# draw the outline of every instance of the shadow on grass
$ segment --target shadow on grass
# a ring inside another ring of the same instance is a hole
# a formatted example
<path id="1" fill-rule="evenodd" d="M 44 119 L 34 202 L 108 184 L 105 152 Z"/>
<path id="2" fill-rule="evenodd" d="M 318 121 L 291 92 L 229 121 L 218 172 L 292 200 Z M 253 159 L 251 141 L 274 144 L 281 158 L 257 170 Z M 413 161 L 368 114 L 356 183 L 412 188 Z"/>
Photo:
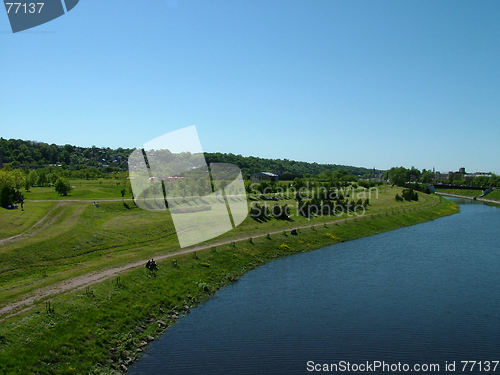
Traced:
<path id="1" fill-rule="evenodd" d="M 272 219 L 269 217 L 261 216 L 263 217 L 254 217 L 250 215 L 254 221 L 261 223 L 267 222 Z"/>

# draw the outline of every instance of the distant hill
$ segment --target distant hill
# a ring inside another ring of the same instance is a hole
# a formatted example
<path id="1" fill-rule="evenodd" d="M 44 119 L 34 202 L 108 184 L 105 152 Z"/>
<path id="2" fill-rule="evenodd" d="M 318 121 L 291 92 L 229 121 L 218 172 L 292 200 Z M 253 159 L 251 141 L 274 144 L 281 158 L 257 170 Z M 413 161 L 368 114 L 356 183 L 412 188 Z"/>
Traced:
<path id="1" fill-rule="evenodd" d="M 239 155 L 219 153 L 205 153 L 207 163 L 220 162 L 232 163 L 238 165 L 244 173 L 251 174 L 263 171 L 266 172 L 271 172 L 279 174 L 281 179 L 292 179 L 295 177 L 302 177 L 304 174 L 317 175 L 326 170 L 330 170 L 334 172 L 338 170 L 344 170 L 356 176 L 362 176 L 366 174 L 373 175 L 373 169 L 358 167 L 333 164 L 324 164 L 312 163 L 283 159 L 266 159 L 252 156 L 246 157 Z M 381 171 L 375 170 L 376 174 L 381 173 Z"/>
<path id="2" fill-rule="evenodd" d="M 13 167 L 26 166 L 37 166 L 60 165 L 65 169 L 74 170 L 83 170 L 89 168 L 96 168 L 105 173 L 116 171 L 124 171 L 128 168 L 127 160 L 133 149 L 121 148 L 116 149 L 92 147 L 80 147 L 67 144 L 63 145 L 49 144 L 41 142 L 12 139 L 7 140 L 0 137 L 0 152 L 3 156 L 3 164 L 10 163 Z M 344 170 L 357 176 L 372 175 L 374 169 L 333 164 L 323 164 L 302 162 L 285 159 L 271 159 L 222 153 L 205 153 L 206 163 L 221 162 L 237 164 L 245 175 L 263 171 L 276 173 L 280 175 L 282 179 L 292 179 L 296 177 L 301 177 L 305 174 L 316 175 L 326 170 L 330 170 L 334 172 L 338 170 Z M 376 170 L 377 175 L 382 171 Z"/>

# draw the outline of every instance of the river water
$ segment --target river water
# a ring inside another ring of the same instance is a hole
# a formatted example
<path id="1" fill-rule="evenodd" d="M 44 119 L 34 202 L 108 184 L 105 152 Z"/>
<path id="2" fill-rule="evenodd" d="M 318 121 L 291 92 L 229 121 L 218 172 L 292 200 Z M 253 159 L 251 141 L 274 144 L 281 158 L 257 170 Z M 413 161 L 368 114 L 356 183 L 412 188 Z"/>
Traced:
<path id="1" fill-rule="evenodd" d="M 440 365 L 422 373 L 451 373 L 455 362 L 455 373 L 468 373 L 491 372 L 500 373 L 500 364 L 493 370 L 500 358 L 500 209 L 471 201 L 454 199 L 460 204 L 461 213 L 433 221 L 276 260 L 247 273 L 237 282 L 221 290 L 210 300 L 194 309 L 161 337 L 154 341 L 141 360 L 130 369 L 129 373 L 137 375 L 175 374 L 309 374 L 315 365 L 336 364 L 339 373 L 342 363 L 378 373 L 397 373 L 406 369 L 426 369 L 427 363 Z M 460 361 L 482 361 L 480 371 L 477 363 L 471 372 L 471 364 Z"/>

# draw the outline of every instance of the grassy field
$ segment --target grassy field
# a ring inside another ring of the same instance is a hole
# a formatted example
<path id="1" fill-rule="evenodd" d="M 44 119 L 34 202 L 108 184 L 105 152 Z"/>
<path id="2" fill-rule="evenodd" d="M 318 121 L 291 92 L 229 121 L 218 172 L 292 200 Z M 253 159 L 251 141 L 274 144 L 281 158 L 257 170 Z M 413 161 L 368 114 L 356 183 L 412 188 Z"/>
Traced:
<path id="1" fill-rule="evenodd" d="M 98 209 L 92 203 L 72 202 L 61 200 L 62 204 L 49 206 L 49 202 L 33 202 L 28 204 L 25 212 L 18 210 L 2 211 L 3 229 L 5 233 L 13 233 L 18 230 L 19 218 L 34 210 L 39 218 L 48 206 L 54 209 L 48 213 L 47 225 L 28 238 L 3 244 L 0 250 L 0 308 L 39 288 L 67 279 L 104 268 L 116 266 L 180 250 L 171 217 L 167 211 L 148 211 L 137 208 L 130 200 L 124 201 L 119 200 L 112 202 L 101 202 Z M 249 217 L 235 229 L 218 237 L 205 242 L 207 245 L 229 240 L 264 234 L 271 231 L 281 231 L 296 226 L 301 226 L 335 219 L 335 217 L 318 217 L 310 220 L 298 215 L 295 200 L 278 200 L 281 205 L 288 204 L 291 209 L 291 221 L 273 219 L 260 223 Z M 419 202 L 396 202 L 393 196 L 402 189 L 386 187 L 370 197 L 369 213 L 375 213 L 402 207 L 425 206 L 428 202 L 429 196 L 422 194 Z M 350 194 L 358 197 L 366 194 L 359 190 Z M 275 202 L 258 201 L 261 204 L 268 203 L 271 207 Z M 43 191 L 38 193 L 34 188 L 34 194 L 43 195 Z M 9 215 L 4 220 L 3 213 Z"/>
<path id="2" fill-rule="evenodd" d="M 35 223 L 42 219 L 56 204 L 55 202 L 45 202 L 43 203 L 38 203 L 31 207 L 25 211 L 21 211 L 21 209 L 13 210 L 1 210 L 0 219 L 0 239 L 16 235 L 25 231 L 32 227 Z"/>
<path id="3" fill-rule="evenodd" d="M 127 197 L 131 198 L 131 194 L 127 188 L 126 180 L 106 179 L 100 180 L 71 180 L 70 183 L 73 189 L 67 196 L 61 196 L 56 193 L 53 187 L 33 187 L 27 192 L 23 192 L 26 200 L 82 200 L 119 199 L 122 197 L 121 192 L 122 189 L 127 189 Z"/>
<path id="4" fill-rule="evenodd" d="M 360 217 L 319 217 L 309 220 L 296 214 L 295 201 L 280 199 L 279 204 L 288 203 L 292 209 L 290 221 L 271 219 L 260 223 L 249 217 L 236 229 L 205 243 L 210 248 L 183 255 L 175 255 L 176 267 L 171 259 L 161 262 L 159 270 L 154 276 L 141 267 L 120 275 L 120 285 L 115 278 L 93 285 L 91 295 L 79 291 L 56 296 L 50 299 L 55 312 L 46 313 L 44 300 L 35 303 L 34 309 L 3 321 L 0 326 L 0 374 L 60 374 L 109 373 L 138 354 L 137 350 L 148 335 L 156 336 L 177 319 L 173 315 L 183 313 L 247 271 L 275 258 L 434 219 L 457 212 L 456 205 L 435 195 L 420 194 L 420 202 L 395 202 L 394 197 L 402 189 L 383 187 L 377 197 L 371 196 L 367 215 Z M 0 307 L 37 293 L 37 289 L 90 272 L 176 252 L 180 249 L 169 212 L 155 212 L 138 209 L 129 201 L 101 202 L 98 209 L 88 202 L 30 202 L 26 212 L 1 210 L 0 217 L 4 238 L 23 230 L 47 214 L 42 229 L 25 238 L 5 243 L 0 247 Z M 100 187 L 85 181 L 81 190 L 97 192 L 96 199 L 108 193 Z M 33 194 L 43 200 L 52 193 L 33 189 Z M 288 235 L 290 228 L 305 226 L 296 237 Z M 233 244 L 221 245 L 217 243 L 234 240 Z M 21 220 L 30 211 L 30 219 Z M 337 219 L 336 224 L 323 224 Z M 74 194 L 87 195 L 79 192 L 75 187 Z"/>

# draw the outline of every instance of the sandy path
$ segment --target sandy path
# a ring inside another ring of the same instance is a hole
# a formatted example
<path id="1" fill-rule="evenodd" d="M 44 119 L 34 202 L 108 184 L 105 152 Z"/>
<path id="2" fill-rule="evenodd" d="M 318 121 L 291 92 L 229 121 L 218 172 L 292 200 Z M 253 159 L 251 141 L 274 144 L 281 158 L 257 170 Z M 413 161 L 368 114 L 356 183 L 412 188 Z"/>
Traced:
<path id="1" fill-rule="evenodd" d="M 440 192 L 436 192 L 436 194 L 440 195 L 453 197 L 460 198 L 468 199 L 470 200 L 474 200 L 473 197 L 469 196 L 460 195 L 448 193 Z M 496 200 L 487 199 L 481 198 L 476 198 L 476 201 L 481 202 L 485 202 L 489 203 L 500 204 L 500 201 Z"/>

